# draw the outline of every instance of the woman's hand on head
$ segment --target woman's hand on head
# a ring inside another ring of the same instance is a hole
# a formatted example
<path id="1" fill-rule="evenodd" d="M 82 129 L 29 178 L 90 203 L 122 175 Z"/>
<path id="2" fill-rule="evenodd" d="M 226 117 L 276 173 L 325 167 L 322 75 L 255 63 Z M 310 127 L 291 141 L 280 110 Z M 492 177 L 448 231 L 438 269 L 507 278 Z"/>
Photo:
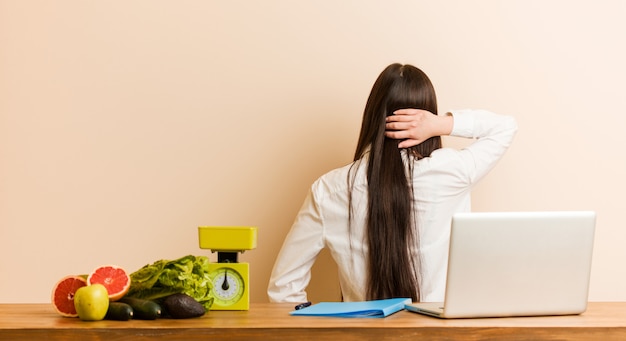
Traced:
<path id="1" fill-rule="evenodd" d="M 434 136 L 448 135 L 452 131 L 453 123 L 453 117 L 450 115 L 439 116 L 425 110 L 417 109 L 402 109 L 394 111 L 394 115 L 386 117 L 386 130 L 385 135 L 390 138 L 403 140 L 398 145 L 399 148 L 408 148 L 419 144 Z"/>

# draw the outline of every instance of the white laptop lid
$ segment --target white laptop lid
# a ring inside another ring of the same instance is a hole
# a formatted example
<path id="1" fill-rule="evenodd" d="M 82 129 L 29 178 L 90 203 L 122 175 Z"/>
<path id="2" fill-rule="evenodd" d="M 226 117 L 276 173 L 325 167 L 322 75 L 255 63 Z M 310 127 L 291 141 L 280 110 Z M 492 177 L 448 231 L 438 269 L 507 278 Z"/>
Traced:
<path id="1" fill-rule="evenodd" d="M 486 317 L 579 314 L 586 310 L 587 304 L 596 214 L 589 211 L 573 211 L 569 212 L 511 212 L 489 213 L 465 213 L 455 215 L 452 220 L 447 283 L 443 317 Z"/>

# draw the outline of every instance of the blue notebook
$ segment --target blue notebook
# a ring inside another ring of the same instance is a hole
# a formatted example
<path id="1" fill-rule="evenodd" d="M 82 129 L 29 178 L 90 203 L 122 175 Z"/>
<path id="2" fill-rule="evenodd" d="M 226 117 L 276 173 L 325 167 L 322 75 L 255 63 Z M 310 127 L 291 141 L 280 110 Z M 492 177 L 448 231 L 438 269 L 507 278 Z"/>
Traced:
<path id="1" fill-rule="evenodd" d="M 297 316 L 318 316 L 341 317 L 371 317 L 369 318 L 385 317 L 404 309 L 405 305 L 413 302 L 410 298 L 395 298 L 389 299 L 357 302 L 321 302 L 302 309 L 290 312 L 290 315 Z"/>

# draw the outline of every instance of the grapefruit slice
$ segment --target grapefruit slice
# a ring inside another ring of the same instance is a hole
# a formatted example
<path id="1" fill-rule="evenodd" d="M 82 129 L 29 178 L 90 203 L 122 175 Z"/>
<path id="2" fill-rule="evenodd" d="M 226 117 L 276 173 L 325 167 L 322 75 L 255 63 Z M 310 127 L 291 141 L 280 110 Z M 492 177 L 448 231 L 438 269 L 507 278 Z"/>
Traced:
<path id="1" fill-rule="evenodd" d="M 88 277 L 87 280 L 88 285 L 98 283 L 104 285 L 108 292 L 110 302 L 111 301 L 116 301 L 120 299 L 129 291 L 131 282 L 130 277 L 124 269 L 118 266 L 112 265 L 107 265 L 96 268 Z"/>
<path id="2" fill-rule="evenodd" d="M 52 291 L 52 298 L 51 296 L 52 305 L 59 314 L 66 317 L 78 317 L 74 304 L 74 295 L 77 290 L 82 287 L 87 286 L 87 281 L 85 278 L 78 276 L 71 275 L 61 278 L 55 285 Z"/>

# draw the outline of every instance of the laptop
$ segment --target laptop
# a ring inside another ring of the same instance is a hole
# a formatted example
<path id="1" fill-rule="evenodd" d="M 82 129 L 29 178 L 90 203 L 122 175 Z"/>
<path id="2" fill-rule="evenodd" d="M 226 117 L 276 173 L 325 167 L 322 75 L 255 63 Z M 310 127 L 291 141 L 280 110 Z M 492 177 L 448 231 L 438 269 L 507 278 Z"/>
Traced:
<path id="1" fill-rule="evenodd" d="M 445 297 L 443 303 L 414 303 L 404 306 L 409 311 L 441 318 L 468 318 L 524 316 L 567 315 L 582 314 L 587 306 L 595 227 L 596 213 L 592 211 L 564 211 L 560 212 L 489 212 L 456 214 L 452 218 Z"/>

